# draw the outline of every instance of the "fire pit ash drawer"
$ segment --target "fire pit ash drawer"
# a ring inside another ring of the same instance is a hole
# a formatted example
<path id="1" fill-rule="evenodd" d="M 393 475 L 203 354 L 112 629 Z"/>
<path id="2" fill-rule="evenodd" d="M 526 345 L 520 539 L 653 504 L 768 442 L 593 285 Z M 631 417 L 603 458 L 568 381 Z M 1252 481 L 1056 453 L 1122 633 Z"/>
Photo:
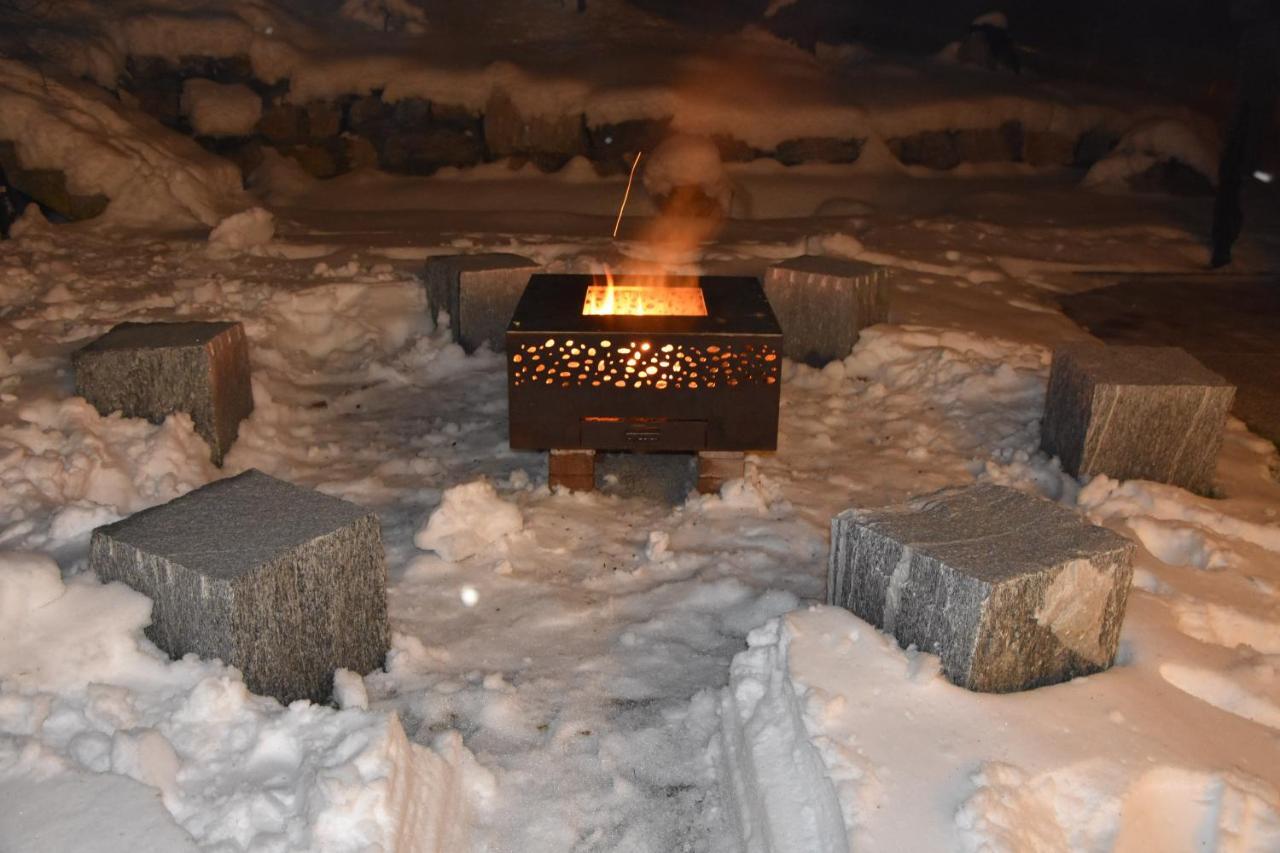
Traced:
<path id="1" fill-rule="evenodd" d="M 629 419 L 609 417 L 588 417 L 581 420 L 581 442 L 582 446 L 606 450 L 648 450 L 653 451 L 672 450 L 691 451 L 706 447 L 707 423 L 699 420 Z"/>

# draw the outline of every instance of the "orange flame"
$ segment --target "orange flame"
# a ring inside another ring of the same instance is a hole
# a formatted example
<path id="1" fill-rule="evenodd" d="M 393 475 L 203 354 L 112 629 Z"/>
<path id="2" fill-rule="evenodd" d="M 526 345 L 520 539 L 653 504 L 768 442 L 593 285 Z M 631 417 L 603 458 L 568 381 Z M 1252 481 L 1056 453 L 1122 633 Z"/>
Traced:
<path id="1" fill-rule="evenodd" d="M 659 275 L 627 276 L 623 285 L 616 282 L 611 270 L 605 267 L 603 284 L 598 276 L 587 289 L 582 311 L 583 315 L 645 316 L 707 316 L 707 311 L 702 290 L 694 276 L 671 277 Z"/>

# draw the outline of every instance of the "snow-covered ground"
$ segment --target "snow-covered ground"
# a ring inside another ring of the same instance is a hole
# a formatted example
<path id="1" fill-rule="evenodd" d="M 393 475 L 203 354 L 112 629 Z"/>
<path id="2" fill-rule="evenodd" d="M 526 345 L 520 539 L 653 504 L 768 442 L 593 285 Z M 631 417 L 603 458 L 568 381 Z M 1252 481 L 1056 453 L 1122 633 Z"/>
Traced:
<path id="1" fill-rule="evenodd" d="M 1231 421 L 1214 500 L 1142 482 L 1075 481 L 1036 449 L 1051 345 L 1084 335 L 1055 306 L 1056 293 L 1086 286 L 1071 271 L 1190 270 L 1204 265 L 1207 203 L 1083 189 L 1080 175 L 1018 166 L 962 167 L 942 178 L 870 155 L 853 166 L 730 164 L 716 179 L 734 214 L 710 243 L 668 261 L 683 271 L 759 273 L 770 262 L 808 252 L 860 258 L 895 267 L 891 323 L 866 332 L 851 357 L 820 370 L 785 364 L 779 452 L 749 457 L 747 477 L 714 496 L 629 494 L 627 472 L 597 495 L 548 491 L 543 456 L 508 449 L 504 362 L 487 350 L 468 357 L 427 316 L 420 264 L 431 254 L 501 250 L 526 255 L 556 271 L 651 263 L 649 198 L 634 195 L 619 241 L 608 238 L 625 178 L 601 178 L 581 159 L 552 175 L 499 163 L 417 179 L 361 172 L 318 183 L 272 155 L 244 195 L 216 159 L 76 85 L 0 66 L 0 92 L 46 140 L 32 156 L 85 165 L 81 189 L 114 192 L 104 221 L 54 228 L 32 211 L 0 247 L 0 849 L 542 851 L 842 851 L 852 849 L 1280 849 L 1280 463 L 1275 448 Z M 1141 544 L 1117 668 L 1068 684 L 1010 696 L 971 695 L 938 678 L 936 659 L 897 646 L 847 612 L 822 607 L 829 519 L 836 513 L 976 480 L 1004 483 L 1062 501 Z M 144 639 L 147 599 L 84 571 L 91 528 L 251 467 L 376 509 L 387 545 L 393 646 L 383 672 L 339 675 L 336 707 L 279 704 L 247 693 L 237 672 L 214 661 L 169 661 Z M 252 344 L 255 408 L 220 471 L 182 414 L 160 425 L 99 414 L 73 395 L 68 354 L 120 320 L 240 319 Z M 203 32 L 204 52 L 222 56 L 248 45 L 261 73 L 288 65 L 296 85 L 319 87 L 402 71 L 409 48 L 390 65 L 323 63 L 305 48 L 309 31 L 247 2 L 213 28 L 199 12 L 137 14 L 86 52 L 83 34 L 45 32 L 106 83 L 130 51 L 157 51 Z M 912 72 L 879 70 L 887 87 L 793 104 L 820 130 L 854 117 L 913 128 Z M 233 129 L 249 121 L 243 92 L 195 86 L 186 99 L 195 121 Z M 600 116 L 646 114 L 630 79 L 598 81 Z M 1176 126 L 1150 125 L 1121 155 L 1139 160 L 1178 141 Z M 1278 247 L 1253 230 L 1237 254 L 1240 268 L 1267 268 Z M 526 80 L 508 70 L 458 62 L 453 84 Z M 404 4 L 346 2 L 346 17 L 361 23 Z M 521 30 L 548 63 L 556 57 L 553 27 Z M 797 80 L 853 79 L 794 56 Z M 953 114 L 972 115 L 972 76 L 958 73 Z M 432 38 L 432 14 L 401 21 L 406 38 Z M 788 50 L 755 33 L 739 45 L 775 58 Z M 687 56 L 679 72 L 712 73 Z M 685 129 L 700 113 L 680 100 Z M 426 73 L 404 84 L 445 85 Z M 586 31 L 600 19 L 568 17 Z"/>
<path id="2" fill-rule="evenodd" d="M 1050 303 L 1066 265 L 1192 267 L 1200 250 L 1195 236 L 1148 206 L 1088 195 L 1051 181 L 1029 202 L 1000 179 L 868 179 L 831 167 L 785 173 L 747 168 L 732 176 L 777 213 L 767 221 L 733 221 L 699 268 L 751 270 L 803 250 L 858 255 L 898 266 L 891 325 L 868 331 L 851 358 L 822 370 L 786 365 L 779 453 L 750 459 L 748 480 L 674 505 L 646 497 L 549 493 L 542 457 L 506 448 L 505 373 L 497 355 L 464 356 L 426 317 L 418 259 L 443 251 L 517 250 L 556 268 L 589 269 L 646 247 L 606 240 L 617 182 L 485 173 L 406 181 L 365 177 L 364 205 L 393 211 L 370 221 L 336 203 L 342 186 L 312 185 L 271 224 L 255 213 L 222 228 L 222 237 L 133 235 L 27 221 L 1 254 L 0 547 L 53 555 L 67 580 L 58 582 L 45 557 L 9 556 L 0 577 L 5 639 L 0 660 L 0 784 L 25 792 L 0 810 L 0 838 L 42 849 L 31 811 L 91 788 L 83 773 L 129 776 L 112 789 L 129 824 L 158 821 L 153 794 L 196 843 L 220 849 L 458 849 L 457 832 L 477 850 L 801 850 L 909 846 L 1102 849 L 1166 815 L 1165 839 L 1266 850 L 1277 807 L 1279 507 L 1275 449 L 1232 423 L 1217 501 L 1150 484 L 1095 481 L 1084 490 L 1035 449 L 1051 343 L 1081 334 Z M 388 546 L 394 644 L 384 672 L 346 685 L 343 710 L 279 705 L 246 695 L 236 673 L 210 662 L 165 663 L 141 636 L 146 599 L 82 574 L 90 528 L 251 466 L 376 508 Z M 828 518 L 847 506 L 871 506 L 981 477 L 1064 500 L 1144 544 L 1116 671 L 1012 698 L 970 695 L 939 681 L 932 658 L 901 651 L 849 614 L 807 607 L 822 596 Z M 159 425 L 99 415 L 71 394 L 68 352 L 120 320 L 180 317 L 242 319 L 252 342 L 256 409 L 220 472 L 183 415 Z M 482 233 L 483 213 L 438 209 L 501 206 L 500 230 Z M 835 198 L 847 214 L 814 218 L 812 209 Z M 77 809 L 86 834 L 106 819 Z"/>

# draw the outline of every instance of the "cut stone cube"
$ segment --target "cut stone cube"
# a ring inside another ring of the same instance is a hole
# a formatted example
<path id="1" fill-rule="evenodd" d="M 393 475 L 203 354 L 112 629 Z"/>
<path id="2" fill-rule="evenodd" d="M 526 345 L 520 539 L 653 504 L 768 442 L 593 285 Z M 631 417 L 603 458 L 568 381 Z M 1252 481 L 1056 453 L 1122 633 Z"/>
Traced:
<path id="1" fill-rule="evenodd" d="M 859 338 L 859 330 L 888 320 L 888 269 L 867 263 L 816 256 L 802 256 L 773 265 L 765 272 L 764 285 L 766 295 L 782 328 L 785 356 L 817 367 L 848 356 Z"/>
<path id="2" fill-rule="evenodd" d="M 1133 543 L 1057 504 L 1001 486 L 981 485 L 940 491 L 896 506 L 872 510 L 849 510 L 833 518 L 827 599 L 893 635 L 903 647 L 912 646 L 940 656 L 944 674 L 953 682 L 974 691 L 1011 692 L 1059 682 L 1109 668 L 1114 660 L 1132 577 Z"/>
<path id="3" fill-rule="evenodd" d="M 1061 459 L 1063 469 L 1075 476 L 1103 474 L 1119 479 L 1145 479 L 1177 485 L 1202 494 L 1210 492 L 1227 416 L 1235 397 L 1235 387 L 1180 348 L 1134 346 L 1108 346 L 1085 342 L 1060 345 L 1054 352 L 1041 435 L 1041 448 Z"/>
<path id="4" fill-rule="evenodd" d="M 103 581 L 120 581 L 153 599 L 152 623 L 145 632 L 152 641 L 175 658 L 191 653 L 239 667 L 251 691 L 287 702 L 303 698 L 323 703 L 330 695 L 334 670 L 344 668 L 363 674 L 381 666 L 389 645 L 386 598 L 387 575 L 379 522 L 374 514 L 354 504 L 250 470 L 237 476 L 215 482 L 169 502 L 93 531 L 89 565 Z"/>
<path id="5" fill-rule="evenodd" d="M 212 460 L 219 466 L 237 437 L 239 423 L 253 411 L 248 347 L 243 327 L 239 322 L 181 322 L 177 323 L 122 323 L 73 354 L 76 392 L 104 415 L 118 411 L 127 417 L 139 417 L 158 423 L 177 411 L 191 415 L 196 431 L 210 446 Z"/>
<path id="6" fill-rule="evenodd" d="M 468 352 L 473 352 L 486 342 L 494 352 L 503 352 L 507 328 L 531 275 L 541 271 L 541 267 L 531 260 L 514 254 L 496 253 L 486 254 L 442 256 L 428 259 L 425 272 L 429 309 L 434 318 L 443 310 L 450 316 L 453 339 Z"/>

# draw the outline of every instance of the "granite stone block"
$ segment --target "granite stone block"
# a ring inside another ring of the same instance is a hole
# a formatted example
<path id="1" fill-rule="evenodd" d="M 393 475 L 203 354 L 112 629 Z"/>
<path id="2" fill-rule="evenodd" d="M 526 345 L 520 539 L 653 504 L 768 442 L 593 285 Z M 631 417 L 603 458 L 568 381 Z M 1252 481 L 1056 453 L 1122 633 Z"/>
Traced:
<path id="1" fill-rule="evenodd" d="M 239 423 L 253 411 L 248 348 L 243 326 L 236 322 L 182 322 L 178 323 L 122 323 L 73 354 L 76 392 L 104 415 L 118 411 L 127 417 L 139 417 L 158 423 L 171 413 L 184 412 L 191 416 L 196 431 L 210 446 L 212 460 L 219 466 L 237 437 Z"/>
<path id="2" fill-rule="evenodd" d="M 1235 396 L 1235 387 L 1180 348 L 1133 346 L 1108 346 L 1086 342 L 1060 345 L 1054 352 L 1041 435 L 1042 450 L 1061 459 L 1063 469 L 1076 476 L 1103 474 L 1119 479 L 1145 479 L 1177 485 L 1202 494 L 1210 491 L 1226 420 Z"/>
<path id="3" fill-rule="evenodd" d="M 783 330 L 785 355 L 792 359 L 816 366 L 847 357 L 858 340 L 860 330 L 868 326 L 888 321 L 888 269 L 866 263 L 816 256 L 801 256 L 774 265 L 767 270 L 764 279 L 765 292 Z"/>
<path id="4" fill-rule="evenodd" d="M 89 565 L 103 581 L 120 581 L 153 599 L 153 611 L 147 637 L 175 658 L 191 653 L 239 667 L 251 691 L 288 702 L 298 699 L 326 702 L 337 667 L 365 673 L 381 666 L 389 645 L 386 598 L 387 573 L 379 523 L 374 514 L 354 504 L 253 471 L 215 482 L 169 502 L 93 531 Z"/>
<path id="5" fill-rule="evenodd" d="M 453 338 L 469 353 L 487 343 L 494 352 L 502 352 L 505 345 L 505 333 L 521 296 L 532 274 L 541 271 L 541 267 L 531 260 L 514 254 L 496 253 L 486 254 L 442 256 L 428 259 L 425 273 L 429 310 L 434 318 L 442 311 L 450 315 Z"/>
<path id="6" fill-rule="evenodd" d="M 944 673 L 952 682 L 975 691 L 1010 692 L 1055 683 L 1108 668 L 1114 661 L 1132 575 L 1133 543 L 1055 503 L 992 484 L 940 491 L 890 508 L 846 511 L 833 519 L 827 599 L 893 635 L 899 643 L 939 655 Z"/>

